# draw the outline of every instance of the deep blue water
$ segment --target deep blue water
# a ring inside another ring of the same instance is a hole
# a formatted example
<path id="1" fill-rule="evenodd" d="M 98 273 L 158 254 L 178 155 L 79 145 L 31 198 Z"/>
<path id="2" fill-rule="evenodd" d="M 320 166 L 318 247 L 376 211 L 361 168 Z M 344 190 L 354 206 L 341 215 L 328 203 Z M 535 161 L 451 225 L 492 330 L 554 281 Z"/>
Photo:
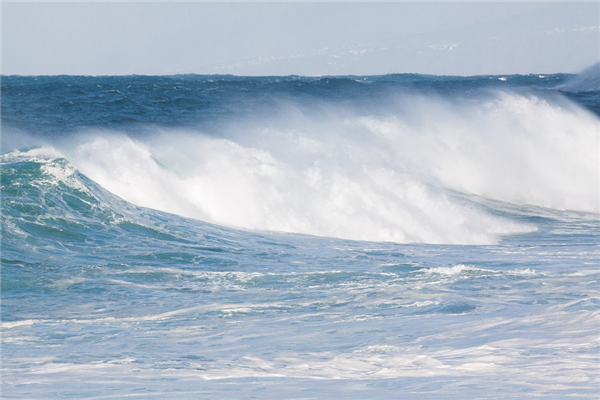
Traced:
<path id="1" fill-rule="evenodd" d="M 331 77 L 141 76 L 105 77 L 2 77 L 2 242 L 2 398 L 111 399 L 129 398 L 192 399 L 292 398 L 421 399 L 591 398 L 599 394 L 600 274 L 600 93 L 595 76 L 551 75 L 454 77 L 409 75 Z"/>

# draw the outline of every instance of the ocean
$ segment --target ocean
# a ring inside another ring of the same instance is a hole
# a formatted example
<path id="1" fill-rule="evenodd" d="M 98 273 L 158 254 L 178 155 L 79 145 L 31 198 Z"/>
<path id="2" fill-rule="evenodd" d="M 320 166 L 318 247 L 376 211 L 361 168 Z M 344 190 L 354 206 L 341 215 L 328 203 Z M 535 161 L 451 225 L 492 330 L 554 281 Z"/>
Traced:
<path id="1" fill-rule="evenodd" d="M 163 76 L 2 76 L 1 239 L 2 398 L 29 399 L 450 399 L 597 398 L 600 393 L 600 89 L 596 70 L 588 73 L 457 77 L 408 74 L 324 77 L 254 77 L 193 75 Z"/>

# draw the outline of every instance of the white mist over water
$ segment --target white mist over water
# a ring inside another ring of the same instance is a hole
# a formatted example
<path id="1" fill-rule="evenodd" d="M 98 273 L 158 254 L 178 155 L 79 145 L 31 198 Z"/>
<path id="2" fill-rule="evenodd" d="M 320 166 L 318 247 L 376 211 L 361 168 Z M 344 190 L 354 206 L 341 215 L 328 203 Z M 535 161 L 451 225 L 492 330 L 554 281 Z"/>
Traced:
<path id="1" fill-rule="evenodd" d="M 357 115 L 343 109 L 338 113 L 324 112 L 321 118 L 307 117 L 298 109 L 287 121 L 254 121 L 233 127 L 220 138 L 197 132 L 168 130 L 139 140 L 122 134 L 89 133 L 80 137 L 77 144 L 67 146 L 65 151 L 80 171 L 112 192 L 135 204 L 221 224 L 245 228 L 291 232 L 363 240 L 404 242 L 488 244 L 496 242 L 499 236 L 534 229 L 489 214 L 452 195 L 447 189 L 513 203 L 599 213 L 599 122 L 597 117 L 565 101 L 551 102 L 532 95 L 500 93 L 479 103 L 459 104 L 450 100 L 419 97 L 398 100 L 398 111 L 377 115 Z"/>

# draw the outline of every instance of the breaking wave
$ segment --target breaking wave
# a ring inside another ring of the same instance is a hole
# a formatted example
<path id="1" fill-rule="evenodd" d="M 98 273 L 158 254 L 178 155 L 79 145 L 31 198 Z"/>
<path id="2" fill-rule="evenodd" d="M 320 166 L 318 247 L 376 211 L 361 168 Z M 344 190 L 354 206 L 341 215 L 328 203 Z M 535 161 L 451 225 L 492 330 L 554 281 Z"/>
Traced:
<path id="1" fill-rule="evenodd" d="M 459 192 L 512 203 L 599 213 L 598 156 L 599 137 L 597 117 L 565 101 L 552 102 L 533 95 L 499 93 L 485 101 L 457 104 L 447 99 L 419 97 L 396 99 L 397 112 L 378 115 L 354 115 L 346 110 L 327 109 L 317 118 L 304 116 L 300 110 L 288 108 L 284 118 L 265 121 L 260 117 L 230 126 L 219 137 L 191 130 L 161 130 L 138 139 L 119 132 L 88 132 L 57 146 L 78 170 L 113 193 L 134 204 L 233 227 L 288 232 L 362 240 L 407 242 L 488 244 L 496 242 L 501 235 L 529 231 L 533 228 L 491 214 L 454 193 Z"/>

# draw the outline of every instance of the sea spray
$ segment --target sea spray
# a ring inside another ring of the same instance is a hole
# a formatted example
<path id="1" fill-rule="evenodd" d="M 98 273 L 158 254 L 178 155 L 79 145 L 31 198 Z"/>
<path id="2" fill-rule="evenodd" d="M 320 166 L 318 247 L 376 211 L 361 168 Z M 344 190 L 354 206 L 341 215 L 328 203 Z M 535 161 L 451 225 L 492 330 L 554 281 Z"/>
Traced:
<path id="1" fill-rule="evenodd" d="M 361 240 L 438 243 L 494 243 L 503 234 L 530 231 L 532 227 L 497 218 L 453 195 L 454 191 L 513 203 L 590 212 L 598 212 L 599 186 L 594 184 L 598 169 L 598 118 L 563 100 L 554 103 L 534 95 L 499 92 L 481 102 L 467 101 L 461 104 L 439 98 L 409 97 L 395 100 L 396 112 L 379 115 L 355 115 L 343 109 L 333 113 L 331 107 L 321 115 L 308 117 L 286 105 L 286 113 L 294 112 L 291 124 L 284 118 L 269 120 L 257 119 L 233 124 L 216 135 L 190 130 L 164 130 L 137 139 L 117 132 L 90 132 L 79 136 L 76 144 L 63 147 L 80 171 L 112 192 L 133 203 L 194 218 L 236 227 L 301 233 Z"/>

